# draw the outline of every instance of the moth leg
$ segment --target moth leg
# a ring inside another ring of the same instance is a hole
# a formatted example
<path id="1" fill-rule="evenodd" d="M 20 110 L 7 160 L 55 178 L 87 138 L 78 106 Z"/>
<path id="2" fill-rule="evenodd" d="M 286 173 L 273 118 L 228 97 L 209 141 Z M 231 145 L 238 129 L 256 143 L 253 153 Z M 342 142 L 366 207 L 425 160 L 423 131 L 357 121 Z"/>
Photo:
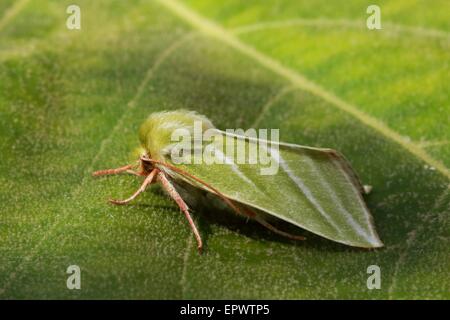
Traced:
<path id="1" fill-rule="evenodd" d="M 264 220 L 260 218 L 256 218 L 255 220 L 262 225 L 270 230 L 275 233 L 293 240 L 306 240 L 306 238 L 302 236 L 296 235 L 291 234 L 280 230 L 276 228 L 275 227 Z"/>
<path id="2" fill-rule="evenodd" d="M 127 173 L 137 176 L 145 176 L 145 174 L 141 172 L 138 172 L 134 170 L 128 169 L 130 170 L 126 170 L 126 174 Z"/>
<path id="3" fill-rule="evenodd" d="M 182 211 L 187 219 L 194 234 L 197 242 L 197 247 L 200 253 L 203 247 L 202 240 L 195 224 L 189 212 L 189 208 L 172 184 L 167 178 L 162 171 L 158 172 L 158 177 L 161 182 L 163 187 L 168 193 L 173 200 L 177 203 L 179 207 Z"/>
<path id="4" fill-rule="evenodd" d="M 291 234 L 280 230 L 275 227 L 266 221 L 262 218 L 257 216 L 257 214 L 251 210 L 247 208 L 243 208 L 243 213 L 247 215 L 249 217 L 253 219 L 268 229 L 275 233 L 293 240 L 306 240 L 306 238 L 302 236 L 296 235 Z"/>
<path id="5" fill-rule="evenodd" d="M 128 203 L 136 198 L 140 193 L 144 192 L 148 185 L 150 185 L 153 181 L 154 177 L 157 172 L 157 170 L 155 169 L 150 172 L 150 173 L 145 179 L 141 186 L 140 187 L 132 196 L 127 199 L 123 200 L 112 200 L 114 199 L 108 200 L 112 203 L 118 205 L 123 205 Z"/>
<path id="6" fill-rule="evenodd" d="M 129 164 L 131 165 L 125 165 L 125 166 L 113 169 L 109 169 L 96 171 L 91 174 L 94 176 L 113 175 L 128 171 L 132 169 L 133 165 Z"/>

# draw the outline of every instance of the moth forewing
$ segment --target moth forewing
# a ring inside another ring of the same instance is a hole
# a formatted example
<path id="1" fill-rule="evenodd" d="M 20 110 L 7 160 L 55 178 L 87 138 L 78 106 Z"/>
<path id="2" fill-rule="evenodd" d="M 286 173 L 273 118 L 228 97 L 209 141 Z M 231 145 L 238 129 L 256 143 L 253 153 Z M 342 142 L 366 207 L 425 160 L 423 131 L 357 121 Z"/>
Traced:
<path id="1" fill-rule="evenodd" d="M 278 143 L 276 148 L 272 149 L 272 161 L 278 161 L 279 171 L 273 175 L 261 175 L 259 165 L 239 164 L 236 157 L 221 164 L 211 164 L 207 166 L 197 165 L 177 165 L 182 169 L 214 186 L 224 195 L 230 199 L 256 209 L 332 240 L 352 246 L 371 248 L 382 246 L 374 227 L 372 218 L 365 204 L 361 194 L 362 188 L 361 184 L 348 163 L 340 154 L 333 150 L 305 147 L 298 145 Z M 231 135 L 222 131 L 223 135 L 251 143 L 259 142 L 244 136 Z M 225 150 L 218 150 L 217 154 L 222 158 Z M 273 146 L 276 142 L 270 142 L 268 147 Z M 278 149 L 278 155 L 273 153 L 274 149 Z M 205 186 L 199 186 L 207 190 Z"/>

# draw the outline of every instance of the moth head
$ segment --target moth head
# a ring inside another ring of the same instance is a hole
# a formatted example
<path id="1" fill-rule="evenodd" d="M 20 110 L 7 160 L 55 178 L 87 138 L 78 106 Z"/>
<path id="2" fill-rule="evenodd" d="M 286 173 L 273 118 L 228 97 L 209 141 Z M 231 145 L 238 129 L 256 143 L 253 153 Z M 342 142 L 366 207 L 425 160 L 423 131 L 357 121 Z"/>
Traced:
<path id="1" fill-rule="evenodd" d="M 167 160 L 171 153 L 172 149 L 178 142 L 173 140 L 177 132 L 190 132 L 194 137 L 194 128 L 198 128 L 202 132 L 206 130 L 215 128 L 209 119 L 204 116 L 192 111 L 182 110 L 177 110 L 175 111 L 152 113 L 142 125 L 139 131 L 139 136 L 142 152 L 152 159 L 162 161 Z"/>

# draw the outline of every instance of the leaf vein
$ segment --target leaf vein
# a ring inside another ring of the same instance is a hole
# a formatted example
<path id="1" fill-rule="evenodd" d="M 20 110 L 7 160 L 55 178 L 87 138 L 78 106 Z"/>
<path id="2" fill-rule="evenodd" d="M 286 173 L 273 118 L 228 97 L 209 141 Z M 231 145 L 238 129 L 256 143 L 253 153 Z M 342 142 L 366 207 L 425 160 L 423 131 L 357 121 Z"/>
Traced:
<path id="1" fill-rule="evenodd" d="M 202 32 L 227 44 L 231 47 L 254 60 L 273 72 L 287 79 L 295 86 L 311 93 L 319 97 L 328 102 L 332 106 L 351 115 L 362 123 L 378 132 L 386 138 L 397 143 L 412 154 L 418 158 L 432 166 L 444 176 L 450 180 L 450 170 L 440 161 L 433 158 L 423 149 L 413 142 L 406 139 L 400 134 L 389 127 L 380 120 L 365 113 L 355 106 L 343 100 L 330 91 L 328 91 L 296 71 L 283 65 L 277 60 L 263 53 L 243 42 L 231 33 L 215 23 L 205 18 L 183 4 L 176 0 L 157 0 L 157 2 Z"/>
<path id="2" fill-rule="evenodd" d="M 366 30 L 366 26 L 365 21 L 361 20 L 339 19 L 317 18 L 298 18 L 296 19 L 292 19 L 281 21 L 265 21 L 236 27 L 230 30 L 234 35 L 243 34 L 266 30 L 269 29 L 275 29 L 299 26 L 328 27 L 339 27 L 357 29 Z M 441 30 L 423 27 L 421 26 L 409 26 L 387 22 L 383 22 L 383 30 L 388 32 L 382 32 L 381 35 L 396 33 L 401 33 L 410 34 L 414 36 L 420 37 L 441 38 L 450 40 L 450 33 Z"/>
<path id="3" fill-rule="evenodd" d="M 397 278 L 398 274 L 408 255 L 409 251 L 414 243 L 417 237 L 417 233 L 423 228 L 420 223 L 418 226 L 409 232 L 406 241 L 406 245 L 403 251 L 399 255 L 399 257 L 395 263 L 393 276 L 391 284 L 388 289 L 388 298 L 393 299 L 394 292 L 397 286 Z M 443 203 L 446 197 L 450 191 L 450 184 L 436 199 L 435 204 L 431 210 L 433 211 L 439 208 Z"/>
<path id="4" fill-rule="evenodd" d="M 270 109 L 276 102 L 287 94 L 298 89 L 295 87 L 289 86 L 285 86 L 276 94 L 269 99 L 263 106 L 258 116 L 251 126 L 249 127 L 253 128 L 257 127 L 260 123 L 266 114 Z"/>
<path id="5" fill-rule="evenodd" d="M 185 299 L 186 295 L 187 285 L 187 276 L 188 262 L 190 255 L 190 250 L 193 244 L 193 237 L 191 233 L 190 232 L 186 242 L 186 246 L 183 258 L 183 265 L 181 277 L 180 281 L 181 291 L 181 299 Z"/>
<path id="6" fill-rule="evenodd" d="M 7 26 L 7 24 L 15 18 L 25 7 L 29 1 L 30 0 L 20 0 L 11 6 L 0 20 L 0 32 L 1 32 L 3 28 Z"/>
<path id="7" fill-rule="evenodd" d="M 126 114 L 136 106 L 136 102 L 142 94 L 145 87 L 151 79 L 157 69 L 173 52 L 192 37 L 195 33 L 187 33 L 171 43 L 156 59 L 155 61 L 147 71 L 144 78 L 137 89 L 136 93 L 127 105 L 127 109 L 118 120 L 116 124 L 107 137 L 102 140 L 99 150 L 90 163 L 84 177 L 80 182 L 77 188 L 71 193 L 71 197 L 75 197 L 78 193 L 82 191 L 87 179 L 91 177 L 90 173 L 93 171 L 93 168 L 100 156 L 105 150 L 107 145 L 110 141 L 114 134 L 123 124 Z M 4 286 L 0 289 L 0 295 L 6 292 L 12 282 L 23 269 L 26 263 L 34 258 L 40 248 L 67 216 L 67 212 L 63 212 L 65 213 L 58 219 L 52 223 L 47 231 L 38 243 L 33 247 L 28 255 L 24 257 L 15 269 L 16 271 L 10 275 L 9 279 L 5 282 Z"/>

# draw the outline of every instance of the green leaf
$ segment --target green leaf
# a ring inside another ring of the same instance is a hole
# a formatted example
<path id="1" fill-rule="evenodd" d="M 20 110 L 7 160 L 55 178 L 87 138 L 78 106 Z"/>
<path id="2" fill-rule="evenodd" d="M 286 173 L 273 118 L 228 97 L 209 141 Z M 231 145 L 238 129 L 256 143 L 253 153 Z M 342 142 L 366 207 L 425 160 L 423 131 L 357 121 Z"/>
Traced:
<path id="1" fill-rule="evenodd" d="M 0 196 L 0 298 L 8 298 L 320 298 L 449 298 L 449 180 L 450 152 L 449 143 L 449 24 L 445 0 L 425 3 L 402 0 L 380 2 L 383 30 L 371 32 L 365 28 L 366 3 L 346 0 L 345 5 L 323 1 L 252 1 L 140 1 L 98 1 L 78 1 L 82 14 L 81 31 L 65 29 L 67 3 L 59 1 L 5 1 L 0 6 Z M 174 203 L 155 187 L 126 208 L 108 205 L 105 199 L 127 197 L 141 183 L 131 176 L 91 179 L 92 170 L 123 165 L 138 142 L 137 128 L 151 112 L 184 108 L 208 115 L 218 128 L 280 128 L 280 138 L 284 142 L 337 149 L 347 157 L 364 182 L 374 187 L 367 200 L 384 248 L 371 251 L 351 248 L 312 235 L 305 242 L 293 243 L 269 232 L 258 224 L 233 216 L 198 210 L 194 216 L 206 243 L 206 253 L 198 256 L 189 227 Z M 81 268 L 81 290 L 66 289 L 67 267 L 76 264 Z M 377 264 L 381 269 L 381 289 L 369 290 L 366 285 L 368 266 Z"/>

